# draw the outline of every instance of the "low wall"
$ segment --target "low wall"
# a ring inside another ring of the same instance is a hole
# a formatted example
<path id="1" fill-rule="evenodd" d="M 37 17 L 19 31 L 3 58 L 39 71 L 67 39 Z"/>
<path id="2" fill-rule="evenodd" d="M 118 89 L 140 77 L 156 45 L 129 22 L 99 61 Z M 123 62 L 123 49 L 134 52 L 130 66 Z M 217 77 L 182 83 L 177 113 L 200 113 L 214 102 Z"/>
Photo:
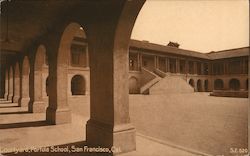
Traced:
<path id="1" fill-rule="evenodd" d="M 235 97 L 244 98 L 248 98 L 248 91 L 232 91 L 218 90 L 214 90 L 211 94 L 210 92 L 210 96 L 214 96 L 225 97 Z"/>

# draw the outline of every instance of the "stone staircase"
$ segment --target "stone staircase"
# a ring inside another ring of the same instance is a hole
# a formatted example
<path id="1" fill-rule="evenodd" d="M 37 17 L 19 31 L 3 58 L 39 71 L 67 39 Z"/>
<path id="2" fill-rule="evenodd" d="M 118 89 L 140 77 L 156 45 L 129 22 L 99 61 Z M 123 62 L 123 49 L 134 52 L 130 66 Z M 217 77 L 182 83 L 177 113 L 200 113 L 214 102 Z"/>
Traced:
<path id="1" fill-rule="evenodd" d="M 179 76 L 168 75 L 168 74 L 158 69 L 154 69 L 154 71 L 152 72 L 145 69 L 144 69 L 145 71 L 143 72 L 146 72 L 154 77 L 155 78 L 152 78 L 146 83 L 141 87 L 140 92 L 142 94 L 160 95 L 164 94 L 179 93 L 193 93 L 194 91 L 194 90 L 186 81 L 186 80 Z"/>
<path id="2" fill-rule="evenodd" d="M 142 68 L 142 87 L 140 89 L 140 93 L 143 94 L 149 94 L 149 89 L 161 80 L 162 78 L 160 77 L 156 74 L 155 73 L 148 70 L 144 68 Z"/>

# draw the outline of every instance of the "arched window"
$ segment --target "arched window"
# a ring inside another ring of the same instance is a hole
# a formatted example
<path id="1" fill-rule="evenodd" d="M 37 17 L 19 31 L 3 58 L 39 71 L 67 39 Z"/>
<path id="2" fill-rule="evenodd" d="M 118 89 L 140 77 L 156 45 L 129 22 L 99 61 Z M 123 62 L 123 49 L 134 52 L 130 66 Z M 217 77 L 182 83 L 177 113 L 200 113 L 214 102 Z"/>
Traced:
<path id="1" fill-rule="evenodd" d="M 194 89 L 194 80 L 192 79 L 189 80 L 189 85 L 191 85 Z"/>
<path id="2" fill-rule="evenodd" d="M 129 93 L 131 94 L 135 94 L 139 93 L 139 89 L 138 82 L 137 78 L 133 77 L 132 76 L 129 80 Z"/>
<path id="3" fill-rule="evenodd" d="M 204 88 L 207 93 L 208 90 L 208 80 L 205 80 L 204 83 Z"/>
<path id="4" fill-rule="evenodd" d="M 71 83 L 71 89 L 72 95 L 85 95 L 85 89 L 86 91 L 85 86 L 85 79 L 80 75 L 76 75 L 72 78 Z"/>
<path id="5" fill-rule="evenodd" d="M 237 79 L 231 79 L 229 82 L 229 86 L 230 90 L 239 90 L 240 88 L 240 81 Z"/>
<path id="6" fill-rule="evenodd" d="M 222 90 L 224 88 L 224 84 L 222 80 L 220 79 L 216 79 L 214 82 L 214 89 L 217 90 Z"/>
<path id="7" fill-rule="evenodd" d="M 202 85 L 201 80 L 198 80 L 197 83 L 197 91 L 200 92 L 202 91 Z"/>

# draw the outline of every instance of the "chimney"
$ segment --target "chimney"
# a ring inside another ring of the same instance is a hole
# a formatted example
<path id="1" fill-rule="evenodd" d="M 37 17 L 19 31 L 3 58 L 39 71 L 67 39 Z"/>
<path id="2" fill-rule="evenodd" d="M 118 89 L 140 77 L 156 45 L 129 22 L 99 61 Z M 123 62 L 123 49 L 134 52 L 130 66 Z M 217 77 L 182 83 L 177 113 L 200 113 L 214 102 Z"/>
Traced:
<path id="1" fill-rule="evenodd" d="M 172 42 L 170 41 L 167 46 L 169 46 L 179 48 L 180 44 L 179 44 L 176 42 Z"/>

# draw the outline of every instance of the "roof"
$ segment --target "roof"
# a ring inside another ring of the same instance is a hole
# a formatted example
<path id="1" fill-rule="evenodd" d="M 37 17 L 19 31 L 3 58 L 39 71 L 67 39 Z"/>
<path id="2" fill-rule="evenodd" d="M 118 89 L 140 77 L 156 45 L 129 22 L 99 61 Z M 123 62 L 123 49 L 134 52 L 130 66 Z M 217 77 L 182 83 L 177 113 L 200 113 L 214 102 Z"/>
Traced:
<path id="1" fill-rule="evenodd" d="M 231 58 L 236 57 L 249 56 L 249 47 L 242 47 L 244 48 L 239 48 L 226 50 L 214 52 L 207 53 L 206 55 L 209 56 L 210 59 L 218 59 Z"/>
<path id="2" fill-rule="evenodd" d="M 160 52 L 165 53 L 177 55 L 179 55 L 193 57 L 207 59 L 211 59 L 208 56 L 203 53 L 198 52 L 194 51 L 186 50 L 174 47 L 161 45 L 148 42 L 147 41 L 131 40 L 130 43 L 130 47 L 138 48 L 148 50 Z"/>
<path id="3" fill-rule="evenodd" d="M 206 59 L 212 60 L 217 59 L 221 59 L 228 58 L 245 56 L 249 56 L 249 47 L 247 47 L 232 49 L 214 52 L 207 53 L 203 53 L 195 51 L 187 50 L 174 47 L 161 45 L 153 43 L 147 42 L 149 41 L 145 41 L 133 40 L 133 38 L 130 42 L 130 47 L 148 50 L 158 52 L 170 54 L 186 56 L 191 57 Z"/>

